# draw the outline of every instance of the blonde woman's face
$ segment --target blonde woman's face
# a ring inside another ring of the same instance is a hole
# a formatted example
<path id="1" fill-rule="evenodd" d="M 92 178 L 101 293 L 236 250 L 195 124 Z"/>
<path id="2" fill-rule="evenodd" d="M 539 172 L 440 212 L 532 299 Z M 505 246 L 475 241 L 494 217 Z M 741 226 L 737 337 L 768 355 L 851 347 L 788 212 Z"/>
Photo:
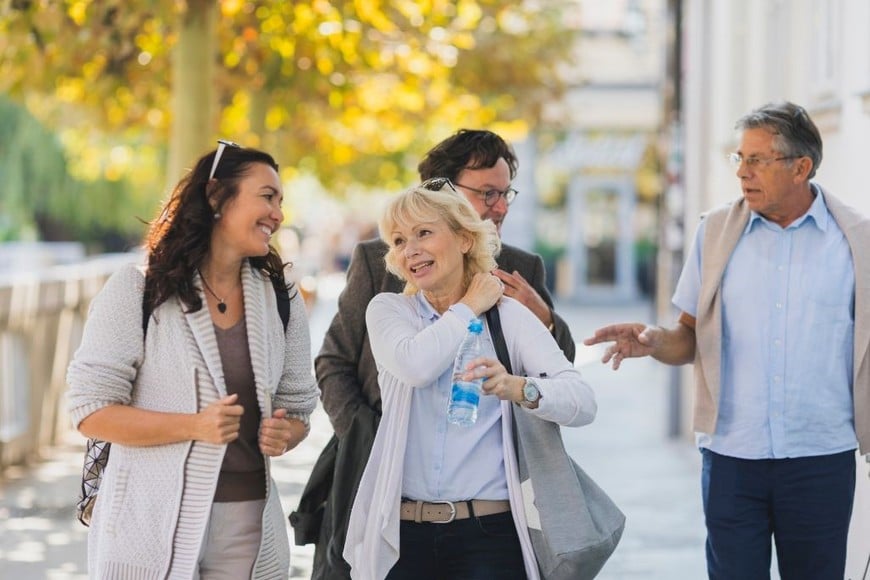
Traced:
<path id="1" fill-rule="evenodd" d="M 438 293 L 453 292 L 462 288 L 464 276 L 464 254 L 468 252 L 471 246 L 470 239 L 453 232 L 445 221 L 440 219 L 412 220 L 395 224 L 389 238 L 389 243 L 395 264 L 406 280 L 425 292 Z"/>

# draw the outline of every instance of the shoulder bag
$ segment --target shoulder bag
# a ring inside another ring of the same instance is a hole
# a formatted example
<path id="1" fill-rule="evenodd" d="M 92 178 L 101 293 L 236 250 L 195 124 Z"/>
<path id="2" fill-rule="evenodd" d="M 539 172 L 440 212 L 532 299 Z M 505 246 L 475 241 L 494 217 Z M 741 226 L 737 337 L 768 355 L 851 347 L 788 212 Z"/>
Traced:
<path id="1" fill-rule="evenodd" d="M 515 406 L 513 410 L 513 430 L 518 459 L 519 473 L 529 533 L 541 575 L 546 580 L 584 580 L 594 578 L 600 571 L 620 541 L 625 523 L 625 516 L 606 493 L 586 474 L 568 454 L 563 443 L 559 425 L 538 418 Z M 512 369 L 496 305 L 486 313 L 490 333 L 499 359 L 511 375 Z"/>

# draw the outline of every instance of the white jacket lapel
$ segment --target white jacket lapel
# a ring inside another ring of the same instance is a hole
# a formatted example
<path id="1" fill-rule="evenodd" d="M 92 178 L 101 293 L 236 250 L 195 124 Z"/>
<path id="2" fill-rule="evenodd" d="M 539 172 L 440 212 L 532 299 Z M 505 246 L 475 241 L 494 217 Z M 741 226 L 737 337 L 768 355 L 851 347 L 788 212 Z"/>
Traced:
<path id="1" fill-rule="evenodd" d="M 250 357 L 254 375 L 258 401 L 263 417 L 271 417 L 273 411 L 271 395 L 274 389 L 270 388 L 271 376 L 269 361 L 269 331 L 274 326 L 269 323 L 269 315 L 273 313 L 277 314 L 277 307 L 270 279 L 264 282 L 262 275 L 251 267 L 248 261 L 244 262 L 242 270 L 242 286 L 244 290 L 246 326 Z"/>

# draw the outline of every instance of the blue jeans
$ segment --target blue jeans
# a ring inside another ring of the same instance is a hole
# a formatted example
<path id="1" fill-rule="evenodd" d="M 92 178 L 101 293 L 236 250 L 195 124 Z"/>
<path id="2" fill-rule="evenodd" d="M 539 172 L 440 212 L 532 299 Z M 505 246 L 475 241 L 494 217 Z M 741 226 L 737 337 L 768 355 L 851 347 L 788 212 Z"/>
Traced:
<path id="1" fill-rule="evenodd" d="M 706 549 L 708 573 L 711 580 L 770 580 L 771 534 L 775 539 L 780 575 L 785 580 L 843 580 L 845 571 L 846 547 L 855 487 L 855 451 L 820 456 L 780 459 L 746 460 L 721 455 L 702 448 L 702 494 L 708 536 Z"/>
<path id="2" fill-rule="evenodd" d="M 511 513 L 506 513 L 457 520 L 448 524 L 422 523 L 400 521 L 400 558 L 387 576 L 389 580 L 525 580 L 526 576 L 520 544 Z"/>

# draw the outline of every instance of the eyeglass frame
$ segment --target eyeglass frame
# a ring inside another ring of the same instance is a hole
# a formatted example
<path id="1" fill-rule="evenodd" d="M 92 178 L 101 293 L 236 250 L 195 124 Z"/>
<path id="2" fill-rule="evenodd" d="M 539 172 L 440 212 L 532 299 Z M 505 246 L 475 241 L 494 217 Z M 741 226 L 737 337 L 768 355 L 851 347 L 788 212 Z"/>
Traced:
<path id="1" fill-rule="evenodd" d="M 209 175 L 209 181 L 213 179 L 220 160 L 226 147 L 243 148 L 238 144 L 229 140 L 219 139 L 217 148 Z"/>
<path id="2" fill-rule="evenodd" d="M 471 191 L 478 195 L 483 196 L 483 200 L 485 205 L 490 208 L 496 205 L 499 199 L 503 198 L 509 207 L 520 193 L 514 187 L 510 187 L 502 191 L 495 189 L 483 190 L 458 183 L 454 185 Z"/>
<path id="3" fill-rule="evenodd" d="M 777 161 L 798 159 L 804 156 L 783 156 L 771 158 L 754 157 L 756 156 L 745 157 L 741 154 L 737 152 L 732 152 L 727 154 L 726 158 L 734 168 L 739 168 L 744 162 L 749 169 L 756 169 L 760 167 L 765 167 L 770 164 Z"/>

